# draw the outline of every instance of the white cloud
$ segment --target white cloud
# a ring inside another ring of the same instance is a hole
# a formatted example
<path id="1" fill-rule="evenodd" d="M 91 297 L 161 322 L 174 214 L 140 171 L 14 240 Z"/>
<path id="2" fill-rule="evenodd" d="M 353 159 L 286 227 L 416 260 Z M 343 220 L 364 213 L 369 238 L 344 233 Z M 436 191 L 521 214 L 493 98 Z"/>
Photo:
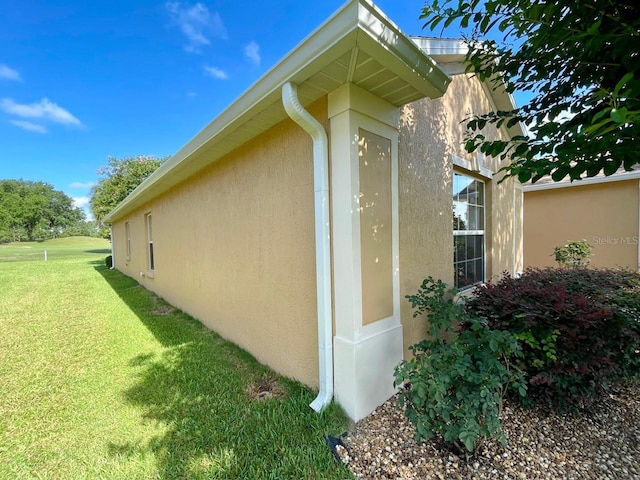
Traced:
<path id="1" fill-rule="evenodd" d="M 85 196 L 82 196 L 78 197 L 72 197 L 75 206 L 82 209 L 89 206 L 90 201 L 90 197 Z"/>
<path id="2" fill-rule="evenodd" d="M 0 108 L 7 113 L 23 118 L 41 119 L 65 125 L 78 126 L 82 126 L 82 123 L 68 111 L 44 97 L 40 102 L 29 104 L 19 104 L 9 98 L 4 98 L 0 100 Z"/>
<path id="3" fill-rule="evenodd" d="M 75 189 L 89 189 L 93 187 L 96 183 L 97 182 L 72 182 L 69 186 L 70 188 Z"/>
<path id="4" fill-rule="evenodd" d="M 20 74 L 15 70 L 11 68 L 4 64 L 0 64 L 0 78 L 5 79 L 11 80 L 20 81 L 22 80 Z"/>
<path id="5" fill-rule="evenodd" d="M 228 79 L 228 75 L 225 71 L 218 68 L 214 67 L 205 66 L 204 69 L 207 75 L 211 76 L 212 78 L 219 79 L 223 80 Z"/>
<path id="6" fill-rule="evenodd" d="M 183 4 L 179 2 L 168 2 L 165 7 L 171 15 L 172 19 L 178 26 L 189 42 L 185 47 L 186 52 L 199 53 L 202 46 L 211 45 L 210 36 L 227 39 L 227 32 L 220 16 L 217 12 L 211 13 L 205 4 L 199 2 L 193 5 Z"/>
<path id="7" fill-rule="evenodd" d="M 246 45 L 244 49 L 244 53 L 245 57 L 249 59 L 253 63 L 257 66 L 259 66 L 261 61 L 260 51 L 260 47 L 255 41 L 251 41 L 250 43 Z"/>
<path id="8" fill-rule="evenodd" d="M 12 120 L 11 123 L 16 126 L 28 131 L 45 134 L 49 132 L 47 130 L 44 126 L 27 121 L 19 120 Z"/>

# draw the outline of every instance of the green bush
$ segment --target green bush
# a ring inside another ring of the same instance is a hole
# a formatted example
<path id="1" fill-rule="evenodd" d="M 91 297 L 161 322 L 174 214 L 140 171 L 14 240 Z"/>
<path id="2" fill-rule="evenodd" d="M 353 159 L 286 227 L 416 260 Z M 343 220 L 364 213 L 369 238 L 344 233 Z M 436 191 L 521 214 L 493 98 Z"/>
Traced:
<path id="1" fill-rule="evenodd" d="M 112 255 L 110 255 L 105 258 L 105 264 L 107 267 L 108 268 L 112 268 L 113 264 L 113 260 Z"/>
<path id="2" fill-rule="evenodd" d="M 496 438 L 505 443 L 500 422 L 502 402 L 507 390 L 513 389 L 521 395 L 526 395 L 526 385 L 518 368 L 514 367 L 512 360 L 521 354 L 520 347 L 515 337 L 506 331 L 491 330 L 484 319 L 466 312 L 463 306 L 454 300 L 455 289 L 447 290 L 447 285 L 430 277 L 425 279 L 416 295 L 406 296 L 414 308 L 414 317 L 427 314 L 429 322 L 428 338 L 411 347 L 413 358 L 402 362 L 395 369 L 395 386 L 400 387 L 398 403 L 404 407 L 406 416 L 416 428 L 416 440 L 427 439 L 439 434 L 446 443 L 472 451 L 483 438 Z"/>
<path id="3" fill-rule="evenodd" d="M 562 246 L 554 248 L 554 253 L 555 259 L 559 266 L 563 268 L 577 268 L 586 267 L 590 261 L 592 246 L 585 240 L 581 240 L 579 241 L 571 241 Z"/>
<path id="4" fill-rule="evenodd" d="M 571 408 L 603 389 L 613 379 L 638 375 L 640 363 L 640 274 L 623 270 L 575 268 L 563 269 L 527 269 L 519 279 L 506 275 L 496 283 L 490 282 L 475 289 L 473 297 L 466 305 L 467 314 L 488 319 L 490 328 L 512 333 L 518 340 L 524 355 L 518 365 L 524 372 L 531 394 L 550 399 L 559 408 Z"/>

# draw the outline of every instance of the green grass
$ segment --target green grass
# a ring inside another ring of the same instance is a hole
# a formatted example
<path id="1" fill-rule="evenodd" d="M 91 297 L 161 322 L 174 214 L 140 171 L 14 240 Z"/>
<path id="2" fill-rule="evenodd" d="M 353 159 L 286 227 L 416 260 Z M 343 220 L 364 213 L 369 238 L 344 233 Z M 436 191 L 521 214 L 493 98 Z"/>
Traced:
<path id="1" fill-rule="evenodd" d="M 7 244 L 0 244 L 0 262 L 17 261 L 44 261 L 46 250 L 47 254 L 47 260 L 53 260 L 65 257 L 81 257 L 83 253 L 89 253 L 102 254 L 103 258 L 110 253 L 110 243 L 106 240 L 89 237 L 69 237 L 38 242 L 19 242 Z"/>
<path id="2" fill-rule="evenodd" d="M 0 245 L 0 467 L 0 479 L 181 479 L 351 478 L 351 474 L 333 459 L 321 435 L 342 433 L 348 425 L 343 412 L 334 405 L 318 415 L 308 407 L 315 393 L 298 383 L 278 376 L 255 361 L 251 356 L 139 286 L 136 281 L 103 266 L 109 243 L 94 239 L 62 239 L 33 245 L 48 250 L 48 262 L 16 259 L 25 245 Z M 267 378 L 278 395 L 259 401 L 249 394 L 251 385 Z"/>

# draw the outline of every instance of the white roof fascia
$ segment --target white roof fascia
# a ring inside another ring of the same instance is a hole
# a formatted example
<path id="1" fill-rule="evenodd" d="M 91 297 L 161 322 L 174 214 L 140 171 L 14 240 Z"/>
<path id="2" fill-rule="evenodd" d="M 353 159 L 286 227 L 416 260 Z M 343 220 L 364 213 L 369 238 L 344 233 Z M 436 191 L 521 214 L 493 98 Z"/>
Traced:
<path id="1" fill-rule="evenodd" d="M 590 177 L 579 180 L 554 182 L 539 184 L 527 184 L 523 185 L 523 192 L 529 192 L 555 189 L 599 184 L 636 179 L 640 179 L 640 170 L 633 170 L 624 172 L 616 173 L 609 176 L 604 176 Z"/>
<path id="2" fill-rule="evenodd" d="M 380 62 L 413 74 L 404 79 L 424 95 L 435 98 L 444 94 L 451 78 L 427 56 L 407 37 L 376 7 L 368 0 L 349 0 L 337 11 L 255 82 L 235 101 L 143 182 L 102 220 L 109 223 L 152 199 L 157 195 L 185 179 L 207 164 L 213 163 L 217 158 L 211 157 L 199 167 L 189 164 L 190 157 L 212 141 L 221 142 L 242 125 L 280 99 L 282 85 L 287 82 L 301 83 L 330 63 L 356 46 L 366 51 L 384 49 L 390 53 L 386 58 L 375 57 Z M 186 175 L 183 179 L 180 174 Z"/>
<path id="3" fill-rule="evenodd" d="M 418 36 L 410 36 L 411 40 L 415 42 L 418 46 L 430 55 L 460 55 L 464 58 L 468 50 L 468 48 L 463 39 L 445 38 L 437 38 Z"/>
<path id="4" fill-rule="evenodd" d="M 463 39 L 449 39 L 412 36 L 411 38 L 425 53 L 431 57 L 450 75 L 456 75 L 466 73 L 466 64 L 465 60 L 468 48 Z M 516 103 L 512 94 L 506 91 L 503 84 L 496 85 L 490 78 L 481 83 L 485 91 L 491 99 L 496 110 L 505 111 L 509 111 L 516 108 Z M 521 136 L 525 135 L 525 127 L 519 123 L 510 128 L 504 127 L 511 136 Z"/>

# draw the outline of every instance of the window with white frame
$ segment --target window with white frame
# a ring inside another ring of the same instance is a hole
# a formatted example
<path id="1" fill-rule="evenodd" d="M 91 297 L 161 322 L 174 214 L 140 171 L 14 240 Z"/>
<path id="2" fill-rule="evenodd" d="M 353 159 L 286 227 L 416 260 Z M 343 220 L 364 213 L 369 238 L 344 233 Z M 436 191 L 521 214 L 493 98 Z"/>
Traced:
<path id="1" fill-rule="evenodd" d="M 469 176 L 454 172 L 453 185 L 453 236 L 454 258 L 454 284 L 459 289 L 463 289 L 485 280 L 485 184 L 480 180 Z"/>
<path id="2" fill-rule="evenodd" d="M 129 222 L 126 222 L 125 225 L 126 245 L 126 257 L 130 259 L 131 253 L 131 241 L 130 230 L 130 226 Z"/>
<path id="3" fill-rule="evenodd" d="M 145 220 L 147 231 L 147 240 L 148 246 L 147 253 L 148 267 L 149 271 L 154 271 L 154 248 L 152 228 L 152 216 L 150 213 L 145 215 Z"/>

